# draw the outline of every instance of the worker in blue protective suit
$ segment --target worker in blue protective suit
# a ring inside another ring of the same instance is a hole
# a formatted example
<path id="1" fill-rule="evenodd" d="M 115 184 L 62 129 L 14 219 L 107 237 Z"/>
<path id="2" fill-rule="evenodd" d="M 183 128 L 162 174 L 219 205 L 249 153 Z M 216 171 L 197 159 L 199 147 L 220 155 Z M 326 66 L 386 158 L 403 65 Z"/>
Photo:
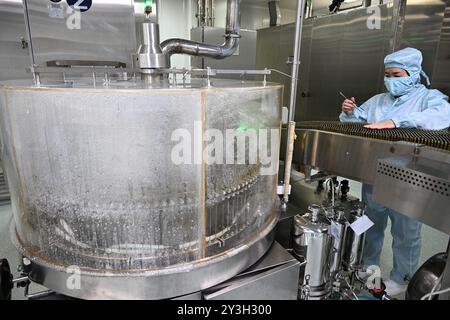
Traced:
<path id="1" fill-rule="evenodd" d="M 422 55 L 419 50 L 412 48 L 406 48 L 385 56 L 384 60 L 385 68 L 384 84 L 388 92 L 376 95 L 357 108 L 355 104 L 355 98 L 347 99 L 342 103 L 342 112 L 339 118 L 344 122 L 367 122 L 366 128 L 375 129 L 410 127 L 435 130 L 444 129 L 450 126 L 450 105 L 448 101 L 448 97 L 437 90 L 426 88 L 420 81 L 423 75 L 429 86 L 429 80 L 422 68 Z M 393 237 L 392 249 L 393 253 L 393 268 L 390 274 L 390 279 L 386 281 L 386 292 L 390 295 L 396 295 L 405 291 L 407 287 L 407 281 L 412 277 L 418 266 L 421 244 L 421 223 L 397 212 L 376 203 L 372 198 L 372 186 L 363 184 L 362 197 L 364 202 L 367 206 L 367 215 L 374 222 L 374 226 L 367 231 L 363 260 L 365 266 L 374 265 L 378 266 L 384 239 L 384 233 L 389 216 L 391 223 L 391 233 Z"/>

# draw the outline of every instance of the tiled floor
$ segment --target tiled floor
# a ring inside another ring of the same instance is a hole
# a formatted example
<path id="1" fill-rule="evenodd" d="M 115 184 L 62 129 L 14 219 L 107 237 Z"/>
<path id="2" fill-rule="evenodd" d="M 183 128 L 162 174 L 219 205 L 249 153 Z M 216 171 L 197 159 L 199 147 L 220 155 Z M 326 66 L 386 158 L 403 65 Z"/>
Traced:
<path id="1" fill-rule="evenodd" d="M 10 204 L 4 206 L 0 206 L 0 258 L 7 258 L 9 262 L 11 270 L 15 277 L 17 277 L 21 274 L 16 270 L 20 260 L 18 253 L 12 244 L 10 238 L 10 225 L 12 218 L 12 213 Z M 12 300 L 24 300 L 24 288 L 17 288 L 12 291 Z M 40 292 L 47 289 L 34 283 L 30 287 L 30 293 Z"/>
<path id="2" fill-rule="evenodd" d="M 19 264 L 19 256 L 11 243 L 10 238 L 9 228 L 11 219 L 11 205 L 6 205 L 4 206 L 0 206 L 0 258 L 7 258 L 9 262 L 11 268 L 15 276 L 20 275 L 16 271 L 17 267 Z M 13 292 L 13 299 L 23 299 L 23 289 L 14 289 Z"/>
<path id="3" fill-rule="evenodd" d="M 446 251 L 447 246 L 449 239 L 447 235 L 428 226 L 424 225 L 422 229 L 422 245 L 419 265 L 423 264 L 428 259 L 435 254 Z M 385 240 L 383 249 L 380 261 L 380 266 L 383 278 L 388 278 L 390 272 L 392 268 L 392 237 L 390 233 L 390 224 L 388 224 L 385 234 Z M 399 296 L 397 298 L 401 298 L 404 296 Z"/>

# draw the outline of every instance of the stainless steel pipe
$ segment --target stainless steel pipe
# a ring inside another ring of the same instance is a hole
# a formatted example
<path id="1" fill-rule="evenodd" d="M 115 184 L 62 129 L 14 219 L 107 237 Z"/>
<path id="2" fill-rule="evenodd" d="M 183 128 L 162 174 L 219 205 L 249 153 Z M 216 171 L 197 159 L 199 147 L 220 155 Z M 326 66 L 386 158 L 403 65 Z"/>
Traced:
<path id="1" fill-rule="evenodd" d="M 142 70 L 149 69 L 167 68 L 170 64 L 167 56 L 163 54 L 160 45 L 160 39 L 159 26 L 157 23 L 149 22 L 145 22 L 141 24 L 141 28 L 140 39 L 141 43 L 137 52 L 135 56 L 135 65 Z"/>
<path id="2" fill-rule="evenodd" d="M 306 0 L 298 0 L 297 10 L 296 25 L 294 48 L 294 58 L 292 66 L 291 83 L 291 87 L 289 107 L 289 121 L 295 128 L 295 112 L 297 92 L 298 77 L 300 60 L 301 39 L 304 15 L 305 11 Z M 289 197 L 287 191 L 289 188 L 291 165 L 290 161 L 292 161 L 292 151 L 290 147 L 293 143 L 294 135 L 288 135 L 288 139 L 287 143 L 285 159 L 286 159 L 284 177 L 285 175 L 284 186 L 285 194 L 283 198 L 283 205 L 286 206 Z"/>
<path id="3" fill-rule="evenodd" d="M 240 21 L 239 0 L 228 0 L 227 5 L 227 13 L 225 35 L 225 40 L 223 44 L 219 46 L 200 43 L 184 39 L 180 39 L 176 38 L 167 40 L 161 43 L 161 47 L 163 54 L 170 56 L 174 54 L 185 54 L 199 56 L 210 57 L 216 59 L 222 59 L 232 55 L 238 47 L 240 35 Z"/>
<path id="4" fill-rule="evenodd" d="M 297 5 L 296 28 L 295 32 L 294 49 L 294 57 L 292 65 L 291 84 L 291 88 L 289 106 L 289 121 L 294 121 L 295 117 L 295 113 L 297 92 L 298 77 L 300 61 L 301 38 L 302 34 L 303 21 L 305 9 L 306 0 L 299 0 Z"/>
<path id="5" fill-rule="evenodd" d="M 212 0 L 198 0 L 197 7 L 197 12 L 196 16 L 198 21 L 197 26 L 199 27 L 203 27 L 205 26 L 210 27 L 214 26 L 214 12 L 213 8 L 214 6 L 214 1 Z"/>

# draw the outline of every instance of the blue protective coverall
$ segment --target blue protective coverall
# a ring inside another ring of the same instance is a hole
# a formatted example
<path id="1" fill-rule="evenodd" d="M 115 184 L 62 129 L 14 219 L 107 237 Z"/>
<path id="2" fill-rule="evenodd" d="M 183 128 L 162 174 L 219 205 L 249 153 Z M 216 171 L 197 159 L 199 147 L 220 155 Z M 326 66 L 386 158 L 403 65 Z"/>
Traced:
<path id="1" fill-rule="evenodd" d="M 401 68 L 407 71 L 409 75 L 410 86 L 407 93 L 397 97 L 388 92 L 376 95 L 361 105 L 359 109 L 354 109 L 352 114 L 341 113 L 339 118 L 343 122 L 363 122 L 374 123 L 391 119 L 397 127 L 409 127 L 436 130 L 448 128 L 450 124 L 450 105 L 448 101 L 448 97 L 437 90 L 427 88 L 419 82 L 421 75 L 428 79 L 422 70 L 422 55 L 419 50 L 412 48 L 406 48 L 386 56 L 384 62 L 386 68 L 393 67 Z M 367 215 L 374 222 L 374 226 L 367 231 L 363 260 L 365 266 L 377 265 L 378 267 L 384 239 L 384 234 L 388 217 L 391 219 L 391 233 L 393 237 L 393 269 L 390 275 L 390 279 L 400 284 L 406 284 L 417 269 L 420 255 L 421 241 L 421 223 L 373 201 L 372 196 L 372 186 L 363 184 L 362 197 L 364 202 L 367 206 Z"/>

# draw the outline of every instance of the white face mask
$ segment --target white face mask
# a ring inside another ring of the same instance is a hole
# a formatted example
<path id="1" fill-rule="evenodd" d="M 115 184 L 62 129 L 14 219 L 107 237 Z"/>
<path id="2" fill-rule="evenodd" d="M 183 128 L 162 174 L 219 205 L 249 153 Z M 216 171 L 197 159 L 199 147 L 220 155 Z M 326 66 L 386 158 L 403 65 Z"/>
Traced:
<path id="1" fill-rule="evenodd" d="M 415 83 L 414 82 L 410 76 L 406 77 L 395 77 L 389 78 L 385 77 L 384 79 L 384 83 L 387 90 L 394 96 L 401 96 L 408 93 L 409 92 L 415 87 Z"/>

